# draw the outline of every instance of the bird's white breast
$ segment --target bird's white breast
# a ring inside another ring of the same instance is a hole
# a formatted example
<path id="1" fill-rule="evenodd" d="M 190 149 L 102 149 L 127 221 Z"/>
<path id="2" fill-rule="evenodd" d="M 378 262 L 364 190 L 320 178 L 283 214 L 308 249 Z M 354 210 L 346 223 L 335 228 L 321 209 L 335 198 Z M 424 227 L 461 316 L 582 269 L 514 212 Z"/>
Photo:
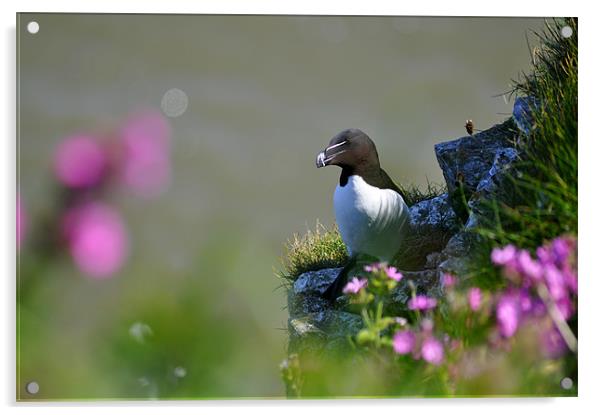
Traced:
<path id="1" fill-rule="evenodd" d="M 339 184 L 334 193 L 334 207 L 336 219 L 342 238 L 350 255 L 360 254 L 367 254 L 378 258 L 382 261 L 390 261 L 398 251 L 404 238 L 409 222 L 409 210 L 402 197 L 396 192 L 390 189 L 381 189 L 368 184 L 359 176 L 354 175 L 349 177 L 348 182 L 343 188 Z"/>

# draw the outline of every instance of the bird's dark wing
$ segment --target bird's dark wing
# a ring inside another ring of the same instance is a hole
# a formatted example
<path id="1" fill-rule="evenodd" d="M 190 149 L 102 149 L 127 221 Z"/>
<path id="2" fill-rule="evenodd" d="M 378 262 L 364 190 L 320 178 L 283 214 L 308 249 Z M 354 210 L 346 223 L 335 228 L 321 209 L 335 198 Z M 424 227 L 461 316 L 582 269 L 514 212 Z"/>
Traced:
<path id="1" fill-rule="evenodd" d="M 390 189 L 400 194 L 406 203 L 407 205 L 408 201 L 406 195 L 395 183 L 383 169 L 380 170 L 381 175 L 381 179 L 382 185 L 379 187 L 386 189 Z"/>

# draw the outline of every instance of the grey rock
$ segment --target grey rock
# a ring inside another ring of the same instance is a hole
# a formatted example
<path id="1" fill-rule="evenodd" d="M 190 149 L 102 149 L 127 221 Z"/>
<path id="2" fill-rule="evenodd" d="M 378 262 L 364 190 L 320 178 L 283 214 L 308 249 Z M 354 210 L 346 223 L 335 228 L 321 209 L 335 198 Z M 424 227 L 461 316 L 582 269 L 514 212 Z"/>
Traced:
<path id="1" fill-rule="evenodd" d="M 442 253 L 447 257 L 454 256 L 468 256 L 474 245 L 475 239 L 475 235 L 468 232 L 459 232 L 451 238 Z"/>
<path id="2" fill-rule="evenodd" d="M 473 233 L 465 231 L 461 231 L 452 237 L 443 251 L 442 254 L 445 259 L 439 265 L 440 276 L 444 273 L 451 273 L 457 276 L 462 276 L 467 274 L 469 270 L 469 264 L 472 257 L 472 253 L 475 247 L 478 242 L 479 236 Z"/>
<path id="3" fill-rule="evenodd" d="M 449 197 L 447 193 L 441 195 L 431 199 L 424 200 L 410 207 L 410 222 L 413 227 L 422 228 L 440 228 L 449 230 L 457 226 L 457 218 L 451 205 L 449 202 Z"/>
<path id="4" fill-rule="evenodd" d="M 426 258 L 425 269 L 436 269 L 440 263 L 444 260 L 444 255 L 440 252 L 433 252 L 429 254 L 428 254 Z"/>
<path id="5" fill-rule="evenodd" d="M 467 136 L 451 141 L 435 144 L 435 153 L 443 174 L 450 195 L 454 194 L 461 182 L 468 192 L 474 192 L 481 181 L 491 169 L 496 155 L 500 149 L 511 147 L 514 143 L 515 133 L 511 126 L 511 121 L 496 126 L 472 136 Z"/>
<path id="6" fill-rule="evenodd" d="M 310 313 L 322 311 L 331 307 L 330 303 L 319 295 L 312 294 L 302 295 L 296 295 L 291 291 L 288 296 L 288 310 L 291 317 L 301 316 Z"/>
<path id="7" fill-rule="evenodd" d="M 310 313 L 298 318 L 290 318 L 288 323 L 290 338 L 289 349 L 296 351 L 307 349 L 320 350 L 332 350 L 347 344 L 350 336 L 355 336 L 363 325 L 362 319 L 359 315 L 337 310 L 325 310 L 323 311 Z"/>
<path id="8" fill-rule="evenodd" d="M 491 194 L 496 190 L 499 180 L 503 173 L 504 173 L 510 169 L 513 162 L 519 158 L 519 154 L 516 148 L 508 147 L 496 150 L 492 166 L 479 183 L 476 189 L 477 194 Z"/>
<path id="9" fill-rule="evenodd" d="M 293 285 L 293 292 L 295 295 L 308 294 L 312 293 L 320 295 L 324 293 L 331 283 L 335 280 L 341 269 L 342 268 L 328 268 L 320 270 L 305 272 L 299 276 Z"/>
<path id="10" fill-rule="evenodd" d="M 332 307 L 329 302 L 321 296 L 335 279 L 342 268 L 327 268 L 321 270 L 309 271 L 302 274 L 297 278 L 288 294 L 288 308 L 290 316 L 296 317 L 325 310 Z"/>
<path id="11" fill-rule="evenodd" d="M 470 213 L 465 225 L 466 229 L 476 228 L 480 223 L 481 219 L 485 213 L 480 208 L 479 204 L 484 200 L 491 199 L 495 195 L 498 199 L 502 199 L 504 195 L 501 188 L 502 179 L 507 172 L 512 169 L 512 165 L 519 157 L 519 153 L 517 149 L 512 147 L 507 147 L 496 151 L 492 166 L 479 183 L 474 193 L 468 203 Z"/>
<path id="12" fill-rule="evenodd" d="M 539 108 L 539 103 L 536 98 L 528 96 L 530 97 L 520 97 L 516 98 L 513 108 L 513 114 L 512 112 L 513 119 L 516 125 L 523 133 L 528 135 L 534 127 L 534 121 L 533 112 Z"/>

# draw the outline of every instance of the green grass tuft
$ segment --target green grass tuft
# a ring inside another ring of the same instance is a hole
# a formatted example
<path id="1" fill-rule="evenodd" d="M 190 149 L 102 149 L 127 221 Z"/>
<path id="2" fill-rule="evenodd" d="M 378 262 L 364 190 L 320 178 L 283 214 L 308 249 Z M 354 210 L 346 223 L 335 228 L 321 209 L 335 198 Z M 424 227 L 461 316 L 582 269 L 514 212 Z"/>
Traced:
<path id="1" fill-rule="evenodd" d="M 441 195 L 447 191 L 446 186 L 442 184 L 427 182 L 426 188 L 423 189 L 416 185 L 412 184 L 405 186 L 399 186 L 405 196 L 404 201 L 405 199 L 406 204 L 410 207 L 422 201 L 434 198 Z"/>
<path id="2" fill-rule="evenodd" d="M 317 220 L 315 230 L 308 230 L 306 234 L 302 236 L 294 234 L 292 239 L 288 240 L 285 246 L 285 252 L 283 262 L 284 269 L 278 274 L 286 281 L 292 282 L 301 274 L 308 271 L 312 271 L 330 267 L 336 267 L 343 266 L 348 257 L 347 251 L 336 226 L 327 228 Z"/>

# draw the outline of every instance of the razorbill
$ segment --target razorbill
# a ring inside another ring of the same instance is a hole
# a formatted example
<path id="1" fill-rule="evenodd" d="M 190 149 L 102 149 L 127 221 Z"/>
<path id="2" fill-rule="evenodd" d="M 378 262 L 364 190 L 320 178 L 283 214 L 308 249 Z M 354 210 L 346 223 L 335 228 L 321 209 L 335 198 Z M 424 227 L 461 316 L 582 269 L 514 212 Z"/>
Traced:
<path id="1" fill-rule="evenodd" d="M 365 133 L 358 129 L 348 129 L 341 132 L 331 139 L 328 147 L 317 155 L 316 164 L 318 168 L 334 165 L 342 168 L 339 182 L 334 192 L 334 211 L 337 224 L 350 258 L 346 265 L 324 295 L 328 299 L 333 300 L 338 297 L 347 281 L 347 274 L 356 264 L 360 256 L 366 256 L 383 261 L 390 262 L 398 251 L 409 229 L 409 210 L 402 191 L 381 167 L 375 144 Z"/>

